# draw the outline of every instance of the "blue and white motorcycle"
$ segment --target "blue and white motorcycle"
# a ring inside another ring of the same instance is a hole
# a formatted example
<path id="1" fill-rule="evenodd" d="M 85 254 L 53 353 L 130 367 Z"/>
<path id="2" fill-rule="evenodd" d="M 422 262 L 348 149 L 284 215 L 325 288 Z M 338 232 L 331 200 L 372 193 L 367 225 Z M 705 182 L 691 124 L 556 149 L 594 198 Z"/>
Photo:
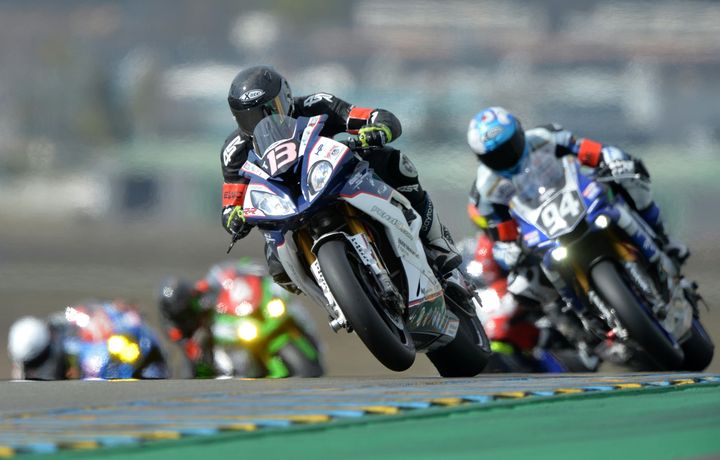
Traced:
<path id="1" fill-rule="evenodd" d="M 327 309 L 332 330 L 355 331 L 374 356 L 389 369 L 402 372 L 412 366 L 417 352 L 426 352 L 442 376 L 474 376 L 483 370 L 490 353 L 489 343 L 475 312 L 476 298 L 457 269 L 446 279 L 440 278 L 429 264 L 419 237 L 421 220 L 406 198 L 377 177 L 358 153 L 357 139 L 351 138 L 344 143 L 320 135 L 326 116 L 298 119 L 274 114 L 260 121 L 254 131 L 254 147 L 241 171 L 250 180 L 245 197 L 244 208 L 246 222 L 258 227 L 294 283 L 305 293 Z"/>
<path id="2" fill-rule="evenodd" d="M 637 358 L 660 370 L 701 370 L 708 366 L 713 357 L 714 345 L 699 320 L 699 295 L 696 291 L 697 286 L 683 277 L 678 264 L 670 260 L 658 247 L 656 234 L 625 201 L 611 182 L 635 177 L 606 177 L 585 170 L 572 155 L 559 159 L 552 154 L 539 152 L 529 157 L 523 171 L 513 179 L 516 193 L 511 202 L 511 213 L 519 224 L 524 250 L 539 261 L 547 278 L 558 288 L 567 304 L 564 309 L 575 313 L 597 349 L 613 342 L 615 354 L 627 359 Z"/>
<path id="3" fill-rule="evenodd" d="M 112 302 L 97 303 L 91 309 L 83 306 L 65 308 L 65 320 L 74 325 L 64 340 L 64 349 L 72 366 L 74 377 L 86 380 L 135 379 L 165 379 L 170 378 L 167 356 L 157 335 L 141 316 L 135 308 Z"/>

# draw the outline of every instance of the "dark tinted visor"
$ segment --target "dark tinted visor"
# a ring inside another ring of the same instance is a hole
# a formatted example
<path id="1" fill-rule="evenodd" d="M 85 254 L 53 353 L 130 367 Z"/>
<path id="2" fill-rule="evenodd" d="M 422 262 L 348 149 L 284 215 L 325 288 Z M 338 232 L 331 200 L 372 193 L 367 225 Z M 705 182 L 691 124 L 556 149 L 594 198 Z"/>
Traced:
<path id="1" fill-rule="evenodd" d="M 241 131 L 246 135 L 251 136 L 257 124 L 265 117 L 273 114 L 277 114 L 283 116 L 288 115 L 290 111 L 290 101 L 281 95 L 279 95 L 269 101 L 257 106 L 244 109 L 231 109 Z"/>
<path id="2" fill-rule="evenodd" d="M 505 142 L 493 151 L 478 156 L 479 160 L 489 168 L 495 171 L 501 171 L 513 168 L 521 160 L 525 145 L 524 133 L 522 129 L 516 129 L 515 133 Z"/>

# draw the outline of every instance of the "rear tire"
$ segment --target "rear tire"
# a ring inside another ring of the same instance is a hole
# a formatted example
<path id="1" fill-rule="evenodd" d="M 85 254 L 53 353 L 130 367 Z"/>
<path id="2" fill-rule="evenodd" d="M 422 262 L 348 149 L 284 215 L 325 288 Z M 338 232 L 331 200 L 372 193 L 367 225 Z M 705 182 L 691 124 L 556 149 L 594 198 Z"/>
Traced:
<path id="1" fill-rule="evenodd" d="M 693 371 L 697 372 L 702 371 L 708 367 L 712 361 L 714 354 L 714 344 L 704 328 L 698 318 L 694 318 L 691 330 L 692 336 L 684 342 L 681 345 L 685 355 L 682 368 L 687 371 Z"/>
<path id="2" fill-rule="evenodd" d="M 290 377 L 301 377 L 305 378 L 320 377 L 324 374 L 324 370 L 318 359 L 312 359 L 307 356 L 294 344 L 290 343 L 278 351 L 278 355 L 282 360 L 288 370 Z"/>
<path id="3" fill-rule="evenodd" d="M 322 244 L 318 250 L 317 257 L 325 280 L 335 299 L 338 303 L 350 325 L 373 355 L 386 367 L 395 371 L 404 371 L 413 364 L 415 357 L 415 347 L 409 332 L 398 314 L 387 310 L 382 301 L 372 288 L 370 276 L 352 249 L 348 248 L 344 240 L 331 240 Z M 393 320 L 400 323 L 403 327 L 398 327 Z"/>
<path id="4" fill-rule="evenodd" d="M 590 272 L 591 281 L 601 297 L 616 314 L 621 324 L 628 332 L 631 340 L 639 344 L 657 366 L 658 370 L 678 370 L 682 368 L 683 358 L 683 353 L 681 348 L 675 346 L 661 330 L 661 326 L 655 322 L 630 287 L 613 262 L 609 260 L 604 260 L 593 266 Z"/>
<path id="5" fill-rule="evenodd" d="M 480 374 L 487 365 L 491 355 L 490 343 L 480 321 L 474 313 L 474 307 L 472 314 L 462 311 L 452 311 L 459 317 L 459 327 L 455 338 L 450 343 L 439 349 L 426 354 L 442 377 L 472 377 Z"/>

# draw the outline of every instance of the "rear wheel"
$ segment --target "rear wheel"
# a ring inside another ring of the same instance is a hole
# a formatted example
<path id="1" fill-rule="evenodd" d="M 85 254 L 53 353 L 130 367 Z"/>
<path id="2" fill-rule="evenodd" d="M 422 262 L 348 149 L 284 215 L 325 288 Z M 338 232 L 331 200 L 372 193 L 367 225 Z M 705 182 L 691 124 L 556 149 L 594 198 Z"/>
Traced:
<path id="1" fill-rule="evenodd" d="M 386 367 L 395 371 L 404 371 L 413 364 L 415 357 L 415 347 L 401 315 L 390 306 L 386 306 L 383 300 L 374 289 L 374 280 L 353 250 L 348 248 L 344 240 L 331 240 L 322 244 L 318 250 L 317 256 L 324 278 L 350 325 L 373 355 Z"/>
<path id="2" fill-rule="evenodd" d="M 714 351 L 714 344 L 699 320 L 699 318 L 694 318 L 691 330 L 692 336 L 681 345 L 685 355 L 683 363 L 683 369 L 689 371 L 701 371 L 707 368 L 713 359 Z"/>
<path id="3" fill-rule="evenodd" d="M 474 308 L 467 312 L 459 308 L 451 309 L 459 318 L 459 327 L 455 338 L 447 345 L 439 349 L 426 354 L 442 377 L 471 377 L 481 373 L 488 363 L 491 354 L 490 343 L 480 321 L 474 313 Z M 463 295 L 465 303 L 469 303 L 470 299 Z"/>
<path id="4" fill-rule="evenodd" d="M 651 313 L 644 308 L 639 297 L 634 293 L 626 279 L 620 273 L 614 263 L 609 260 L 604 260 L 592 267 L 590 274 L 593 284 L 602 298 L 612 310 L 614 310 L 623 327 L 627 329 L 630 339 L 639 344 L 657 366 L 658 370 L 676 370 L 682 368 L 683 353 L 679 346 L 675 346 L 663 331 L 658 323 L 651 318 Z"/>

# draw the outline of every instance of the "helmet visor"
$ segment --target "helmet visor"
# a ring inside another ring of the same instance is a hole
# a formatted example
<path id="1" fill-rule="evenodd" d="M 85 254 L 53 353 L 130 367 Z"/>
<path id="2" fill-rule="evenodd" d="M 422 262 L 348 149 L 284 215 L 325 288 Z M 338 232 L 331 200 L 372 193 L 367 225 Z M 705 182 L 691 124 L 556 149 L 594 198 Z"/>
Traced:
<path id="1" fill-rule="evenodd" d="M 502 171 L 510 169 L 517 165 L 523 154 L 525 146 L 525 137 L 522 129 L 516 129 L 515 133 L 505 142 L 495 149 L 484 154 L 478 155 L 479 160 L 489 168 L 495 171 Z"/>
<path id="2" fill-rule="evenodd" d="M 231 109 L 241 131 L 246 135 L 251 136 L 256 125 L 264 118 L 270 115 L 275 114 L 279 115 L 283 117 L 289 114 L 290 110 L 290 99 L 281 94 L 260 105 L 244 109 Z"/>

